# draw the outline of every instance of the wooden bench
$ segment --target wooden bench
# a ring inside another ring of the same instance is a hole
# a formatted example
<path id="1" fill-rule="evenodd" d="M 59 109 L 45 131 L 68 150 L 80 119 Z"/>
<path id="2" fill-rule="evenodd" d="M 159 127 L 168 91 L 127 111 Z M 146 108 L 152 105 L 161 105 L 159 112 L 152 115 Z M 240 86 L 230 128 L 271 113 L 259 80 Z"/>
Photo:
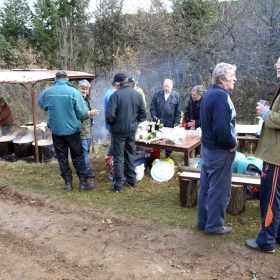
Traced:
<path id="1" fill-rule="evenodd" d="M 259 139 L 255 136 L 251 135 L 239 135 L 237 136 L 238 144 L 238 149 L 241 153 L 245 153 L 246 152 L 252 154 L 254 154 L 255 150 L 256 150 Z"/>
<path id="2" fill-rule="evenodd" d="M 193 207 L 197 205 L 198 189 L 198 182 L 200 178 L 200 169 L 186 166 L 182 166 L 178 168 L 180 172 L 178 173 L 179 177 L 180 197 L 180 205 L 183 207 Z M 246 208 L 246 185 L 260 186 L 260 177 L 257 177 L 249 175 L 233 173 L 232 178 L 232 183 L 231 198 L 226 211 L 231 214 L 236 215 L 244 212 Z"/>

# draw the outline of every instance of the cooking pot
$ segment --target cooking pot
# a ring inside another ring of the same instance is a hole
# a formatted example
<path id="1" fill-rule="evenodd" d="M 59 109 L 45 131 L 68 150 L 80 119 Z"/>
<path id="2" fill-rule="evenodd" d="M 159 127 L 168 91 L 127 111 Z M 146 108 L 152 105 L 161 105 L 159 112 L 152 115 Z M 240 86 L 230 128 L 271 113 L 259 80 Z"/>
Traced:
<path id="1" fill-rule="evenodd" d="M 29 142 L 22 142 L 22 140 L 20 139 L 18 140 L 13 140 L 13 144 L 14 148 L 15 156 L 19 158 L 23 157 L 27 157 L 33 155 L 32 144 L 33 140 Z"/>
<path id="2" fill-rule="evenodd" d="M 40 140 L 37 142 L 38 144 L 39 162 L 43 162 L 51 159 L 55 157 L 55 152 L 52 140 Z M 34 156 L 35 156 L 35 142 L 32 143 Z"/>
<path id="3" fill-rule="evenodd" d="M 2 156 L 9 155 L 14 153 L 14 149 L 13 144 L 12 142 L 15 137 L 11 135 L 7 136 L 4 136 L 0 137 L 0 156 Z"/>

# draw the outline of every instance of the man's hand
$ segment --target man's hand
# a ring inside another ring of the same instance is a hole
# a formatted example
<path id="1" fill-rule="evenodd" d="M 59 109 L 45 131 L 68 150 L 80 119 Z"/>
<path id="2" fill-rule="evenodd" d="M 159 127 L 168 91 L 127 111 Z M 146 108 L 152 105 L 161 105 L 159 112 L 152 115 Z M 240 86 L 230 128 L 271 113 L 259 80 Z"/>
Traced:
<path id="1" fill-rule="evenodd" d="M 237 150 L 237 146 L 235 147 L 230 149 L 230 152 L 233 152 Z"/>
<path id="2" fill-rule="evenodd" d="M 262 116 L 265 111 L 265 110 L 270 109 L 270 106 L 266 106 L 262 105 L 259 101 L 257 104 L 258 106 L 256 107 L 257 113 L 258 116 Z"/>

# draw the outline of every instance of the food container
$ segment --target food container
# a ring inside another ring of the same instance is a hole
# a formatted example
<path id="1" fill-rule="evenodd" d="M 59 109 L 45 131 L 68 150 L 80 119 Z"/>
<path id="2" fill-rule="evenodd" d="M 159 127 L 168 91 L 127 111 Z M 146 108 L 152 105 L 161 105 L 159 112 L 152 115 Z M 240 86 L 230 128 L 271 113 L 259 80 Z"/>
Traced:
<path id="1" fill-rule="evenodd" d="M 13 144 L 15 155 L 15 156 L 19 158 L 24 157 L 32 156 L 33 155 L 32 144 L 33 140 L 29 142 L 24 142 L 20 139 L 18 140 L 13 140 Z"/>
<path id="2" fill-rule="evenodd" d="M 142 180 L 142 179 L 144 176 L 144 172 L 145 168 L 144 163 L 140 164 L 142 165 L 136 166 L 135 170 L 136 174 L 136 180 L 138 181 Z"/>
<path id="3" fill-rule="evenodd" d="M 9 155 L 14 153 L 14 148 L 13 144 L 12 140 L 13 141 L 15 137 L 11 135 L 7 136 L 4 136 L 0 137 L 0 156 L 2 156 Z"/>
<path id="4" fill-rule="evenodd" d="M 44 162 L 50 160 L 55 157 L 55 152 L 52 140 L 40 140 L 39 139 L 38 144 L 39 162 Z M 32 143 L 34 156 L 35 156 L 35 142 Z"/>

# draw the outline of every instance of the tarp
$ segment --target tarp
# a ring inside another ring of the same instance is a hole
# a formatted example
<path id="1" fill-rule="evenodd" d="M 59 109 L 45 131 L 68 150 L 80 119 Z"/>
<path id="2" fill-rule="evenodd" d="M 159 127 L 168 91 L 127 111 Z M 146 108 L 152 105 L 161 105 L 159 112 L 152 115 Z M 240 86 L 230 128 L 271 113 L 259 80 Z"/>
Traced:
<path id="1" fill-rule="evenodd" d="M 34 85 L 40 82 L 53 81 L 55 80 L 55 76 L 56 72 L 61 71 L 65 71 L 67 74 L 70 81 L 78 81 L 84 79 L 86 79 L 90 82 L 96 78 L 97 76 L 89 73 L 76 71 L 64 70 L 58 70 L 36 69 L 0 69 L 0 83 L 18 84 L 22 86 L 27 93 L 31 96 L 32 104 L 32 109 L 34 129 L 35 149 L 35 158 L 36 162 L 39 162 L 38 143 L 36 128 L 37 119 L 36 116 L 36 105 Z"/>

